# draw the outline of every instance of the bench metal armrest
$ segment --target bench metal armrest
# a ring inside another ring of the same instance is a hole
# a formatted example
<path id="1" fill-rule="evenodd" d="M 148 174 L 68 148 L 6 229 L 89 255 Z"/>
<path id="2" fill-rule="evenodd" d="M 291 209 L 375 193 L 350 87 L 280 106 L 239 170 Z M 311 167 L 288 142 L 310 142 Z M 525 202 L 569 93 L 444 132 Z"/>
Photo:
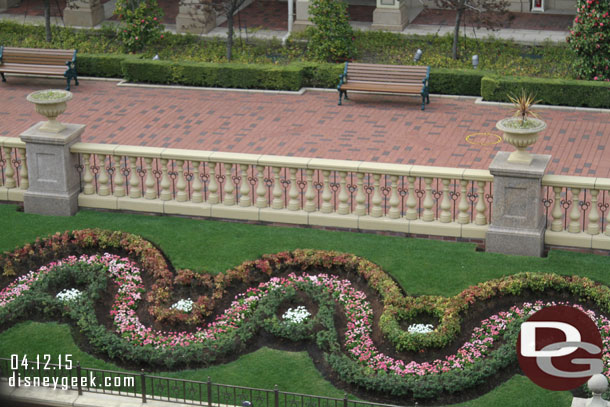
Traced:
<path id="1" fill-rule="evenodd" d="M 339 76 L 340 81 L 337 87 L 337 89 L 341 89 L 340 88 L 345 82 L 347 78 L 347 73 L 348 63 L 346 60 L 343 73 Z"/>
<path id="2" fill-rule="evenodd" d="M 0 64 L 2 64 L 3 60 L 2 62 L 3 56 L 3 52 L 4 46 L 0 46 Z"/>
<path id="3" fill-rule="evenodd" d="M 430 66 L 427 67 L 427 72 L 425 77 L 422 81 L 423 85 L 423 87 L 422 91 L 427 93 L 428 92 L 429 80 L 430 70 Z"/>

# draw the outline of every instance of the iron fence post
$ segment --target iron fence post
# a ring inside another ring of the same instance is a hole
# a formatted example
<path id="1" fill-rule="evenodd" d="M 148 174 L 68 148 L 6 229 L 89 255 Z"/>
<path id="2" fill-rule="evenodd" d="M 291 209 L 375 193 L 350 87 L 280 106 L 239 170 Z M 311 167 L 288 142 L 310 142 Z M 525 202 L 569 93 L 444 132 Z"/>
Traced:
<path id="1" fill-rule="evenodd" d="M 146 391 L 146 376 L 144 370 L 145 369 L 141 369 L 141 376 L 140 374 L 141 380 L 141 389 L 142 403 L 146 403 L 147 402 Z"/>
<path id="2" fill-rule="evenodd" d="M 212 377 L 208 376 L 207 385 L 207 391 L 208 403 L 208 407 L 212 407 L 212 385 L 211 378 Z"/>
<path id="3" fill-rule="evenodd" d="M 78 395 L 80 396 L 83 394 L 82 389 L 82 382 L 81 377 L 82 371 L 81 366 L 79 361 L 78 360 L 76 365 L 77 379 L 77 383 Z"/>
<path id="4" fill-rule="evenodd" d="M 279 392 L 278 385 L 275 385 L 274 388 L 274 407 L 279 407 Z"/>
<path id="5" fill-rule="evenodd" d="M 346 393 L 344 393 L 343 405 L 344 407 L 348 407 L 348 394 Z"/>

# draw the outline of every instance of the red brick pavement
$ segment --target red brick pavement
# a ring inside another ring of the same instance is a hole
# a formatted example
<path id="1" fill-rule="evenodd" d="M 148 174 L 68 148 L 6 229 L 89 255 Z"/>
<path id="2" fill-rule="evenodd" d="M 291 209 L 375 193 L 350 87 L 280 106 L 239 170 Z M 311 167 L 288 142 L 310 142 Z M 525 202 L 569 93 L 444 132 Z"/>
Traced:
<path id="1" fill-rule="evenodd" d="M 343 106 L 337 106 L 337 92 L 309 91 L 302 95 L 250 93 L 216 90 L 190 90 L 169 88 L 118 87 L 116 82 L 81 80 L 79 87 L 73 87 L 74 97 L 60 121 L 87 124 L 83 141 L 92 142 L 282 155 L 374 161 L 382 162 L 486 169 L 497 151 L 502 149 L 511 151 L 512 147 L 497 142 L 501 133 L 494 129 L 495 122 L 511 113 L 505 106 L 476 105 L 473 98 L 442 98 L 433 96 L 425 111 L 421 111 L 419 97 L 352 94 Z M 606 150 L 610 135 L 610 113 L 539 109 L 539 113 L 549 124 L 532 151 L 552 155 L 550 173 L 589 176 L 610 177 L 610 161 Z M 33 90 L 63 87 L 62 80 L 9 77 L 7 83 L 0 83 L 0 136 L 16 136 L 42 119 L 24 98 Z"/>

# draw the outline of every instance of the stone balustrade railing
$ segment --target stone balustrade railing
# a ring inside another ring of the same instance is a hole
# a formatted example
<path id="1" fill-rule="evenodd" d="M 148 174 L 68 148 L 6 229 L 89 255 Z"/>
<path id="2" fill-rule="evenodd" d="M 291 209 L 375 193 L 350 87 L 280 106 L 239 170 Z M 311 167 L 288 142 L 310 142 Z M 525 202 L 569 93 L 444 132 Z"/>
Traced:
<path id="1" fill-rule="evenodd" d="M 604 178 L 546 175 L 542 178 L 543 192 L 543 202 L 547 210 L 547 228 L 545 236 L 545 244 L 581 247 L 610 250 L 610 208 L 610 179 Z"/>
<path id="2" fill-rule="evenodd" d="M 29 188 L 27 165 L 25 143 L 18 138 L 10 137 L 0 137 L 0 201 L 17 201 L 22 202 L 24 192 Z"/>
<path id="3" fill-rule="evenodd" d="M 84 207 L 294 224 L 399 232 L 420 235 L 448 236 L 462 238 L 485 239 L 491 218 L 493 177 L 488 170 L 464 169 L 354 161 L 127 146 L 76 142 L 69 151 L 77 156 L 81 184 L 78 205 Z M 542 178 L 542 200 L 547 216 L 545 243 L 551 245 L 610 250 L 610 179 L 585 177 L 546 175 Z M 22 202 L 29 185 L 25 143 L 17 138 L 0 136 L 0 201 Z"/>
<path id="4" fill-rule="evenodd" d="M 491 216 L 490 212 L 492 176 L 485 170 L 417 166 L 354 161 L 261 155 L 100 144 L 76 143 L 69 150 L 79 155 L 81 183 L 79 207 L 87 207 L 297 224 L 484 239 Z"/>

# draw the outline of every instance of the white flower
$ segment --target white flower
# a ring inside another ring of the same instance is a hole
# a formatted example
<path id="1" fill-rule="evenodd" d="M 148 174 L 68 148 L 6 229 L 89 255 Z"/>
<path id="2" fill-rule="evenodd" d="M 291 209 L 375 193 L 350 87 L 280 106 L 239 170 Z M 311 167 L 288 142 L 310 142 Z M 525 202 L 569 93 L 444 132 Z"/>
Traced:
<path id="1" fill-rule="evenodd" d="M 434 328 L 432 324 L 412 324 L 407 329 L 409 333 L 420 333 L 424 334 L 432 332 Z"/>
<path id="2" fill-rule="evenodd" d="M 295 323 L 299 324 L 305 322 L 311 314 L 304 306 L 300 306 L 295 309 L 289 308 L 282 316 L 283 320 L 291 323 Z"/>
<path id="3" fill-rule="evenodd" d="M 177 302 L 171 306 L 171 309 L 176 309 L 180 311 L 188 313 L 192 311 L 193 306 L 194 302 L 189 298 L 185 299 L 182 299 Z"/>
<path id="4" fill-rule="evenodd" d="M 61 302 L 66 303 L 77 300 L 82 294 L 82 292 L 75 288 L 71 288 L 73 289 L 65 289 L 60 292 L 56 295 L 56 298 L 60 300 Z"/>

